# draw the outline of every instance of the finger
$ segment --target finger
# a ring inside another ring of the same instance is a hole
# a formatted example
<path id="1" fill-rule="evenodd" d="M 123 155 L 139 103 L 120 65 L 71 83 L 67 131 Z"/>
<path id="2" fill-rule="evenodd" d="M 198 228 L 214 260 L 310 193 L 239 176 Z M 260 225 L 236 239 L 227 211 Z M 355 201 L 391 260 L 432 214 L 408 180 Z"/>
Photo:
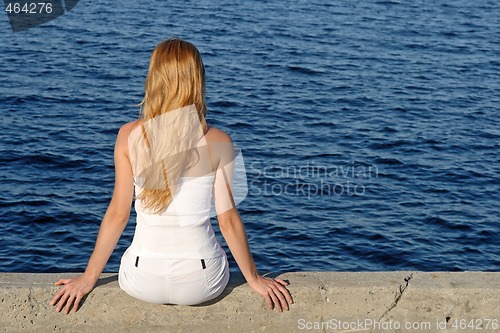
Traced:
<path id="1" fill-rule="evenodd" d="M 265 300 L 268 306 L 269 310 L 273 310 L 274 306 L 273 307 L 273 303 L 270 296 L 268 295 L 270 294 L 266 294 L 264 297 Z"/>
<path id="2" fill-rule="evenodd" d="M 280 305 L 281 307 L 287 310 L 289 310 L 288 304 L 284 296 L 281 291 L 278 287 L 273 288 L 274 295 L 279 299 Z"/>
<path id="3" fill-rule="evenodd" d="M 287 300 L 289 304 L 294 304 L 294 301 L 292 296 L 289 291 L 289 290 L 286 289 L 286 292 L 284 293 L 285 297 Z"/>
<path id="4" fill-rule="evenodd" d="M 77 295 L 77 296 L 74 302 L 73 311 L 76 312 L 77 312 L 77 311 L 79 307 L 80 301 L 81 301 L 83 297 L 81 295 Z"/>
<path id="5" fill-rule="evenodd" d="M 275 282 L 276 281 L 285 286 L 289 285 L 289 282 L 282 280 L 284 279 L 279 278 L 275 278 Z"/>
<path id="6" fill-rule="evenodd" d="M 273 291 L 270 291 L 269 294 L 278 312 L 282 312 L 282 308 L 281 304 Z"/>
<path id="7" fill-rule="evenodd" d="M 65 289 L 63 288 L 61 289 L 60 289 L 52 299 L 50 303 L 53 307 L 54 306 L 65 292 Z"/>
<path id="8" fill-rule="evenodd" d="M 293 299 L 288 289 L 281 285 L 277 285 L 277 287 L 284 296 L 286 299 L 288 304 L 293 304 Z"/>
<path id="9" fill-rule="evenodd" d="M 69 292 L 66 292 L 60 299 L 58 303 L 58 305 L 56 309 L 57 312 L 60 312 L 66 303 L 68 299 L 70 296 Z"/>
<path id="10" fill-rule="evenodd" d="M 272 290 L 272 291 L 277 299 L 279 300 L 279 304 L 282 309 L 288 310 L 288 302 L 287 302 L 285 297 L 280 289 L 280 287 L 283 288 L 285 288 L 279 284 L 276 283 L 275 286 L 273 283 Z"/>
<path id="11" fill-rule="evenodd" d="M 70 310 L 75 298 L 75 296 L 71 295 L 67 301 L 66 303 L 65 310 L 65 314 L 67 314 L 71 311 Z"/>
<path id="12" fill-rule="evenodd" d="M 70 279 L 61 279 L 57 281 L 57 283 L 56 281 L 54 285 L 57 285 L 55 286 L 66 284 L 70 282 Z"/>

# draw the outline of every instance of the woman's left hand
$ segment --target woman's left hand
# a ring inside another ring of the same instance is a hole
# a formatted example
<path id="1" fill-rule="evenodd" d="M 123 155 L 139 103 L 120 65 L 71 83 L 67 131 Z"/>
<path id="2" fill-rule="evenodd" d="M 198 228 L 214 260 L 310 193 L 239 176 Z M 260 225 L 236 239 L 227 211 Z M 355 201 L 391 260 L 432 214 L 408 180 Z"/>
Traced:
<path id="1" fill-rule="evenodd" d="M 56 311 L 59 312 L 64 308 L 66 314 L 68 314 L 72 308 L 75 313 L 78 309 L 79 305 L 84 296 L 88 294 L 94 287 L 97 282 L 85 276 L 86 275 L 81 275 L 77 277 L 72 279 L 61 279 L 55 283 L 56 286 L 63 285 L 65 286 L 58 291 L 56 295 L 52 299 L 50 303 L 53 307 L 57 305 Z"/>
<path id="2" fill-rule="evenodd" d="M 284 309 L 289 311 L 289 305 L 293 303 L 292 297 L 289 291 L 286 287 L 289 283 L 279 278 L 263 277 L 259 275 L 255 281 L 249 282 L 250 287 L 256 292 L 263 296 L 270 310 L 276 308 L 280 313 Z"/>

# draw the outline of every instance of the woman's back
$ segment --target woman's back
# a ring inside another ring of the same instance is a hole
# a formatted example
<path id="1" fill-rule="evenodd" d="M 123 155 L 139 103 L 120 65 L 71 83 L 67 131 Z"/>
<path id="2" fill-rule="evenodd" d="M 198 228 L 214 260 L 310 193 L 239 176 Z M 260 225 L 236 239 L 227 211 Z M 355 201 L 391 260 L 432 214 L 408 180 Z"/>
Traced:
<path id="1" fill-rule="evenodd" d="M 142 188 L 139 183 L 135 182 L 137 223 L 131 249 L 138 255 L 162 258 L 209 258 L 223 255 L 224 252 L 216 239 L 210 220 L 213 189 L 216 177 L 216 169 L 220 157 L 216 155 L 219 149 L 209 149 L 224 132 L 214 128 L 208 128 L 207 132 L 200 138 L 195 149 L 197 158 L 196 163 L 182 173 L 181 177 L 176 181 L 177 186 L 171 201 L 163 211 L 156 213 L 149 212 L 139 198 Z M 142 126 L 144 122 L 140 121 L 137 125 Z M 128 143 L 133 145 L 133 139 Z M 135 128 L 139 132 L 141 128 Z"/>
<path id="2" fill-rule="evenodd" d="M 135 232 L 131 247 L 137 255 L 166 258 L 209 258 L 222 255 L 223 251 L 217 241 L 210 222 L 210 217 L 212 190 L 214 179 L 214 175 L 189 178 L 181 178 L 179 187 L 172 201 L 164 211 L 158 214 L 151 214 L 141 208 L 140 201 L 136 201 L 137 223 Z"/>

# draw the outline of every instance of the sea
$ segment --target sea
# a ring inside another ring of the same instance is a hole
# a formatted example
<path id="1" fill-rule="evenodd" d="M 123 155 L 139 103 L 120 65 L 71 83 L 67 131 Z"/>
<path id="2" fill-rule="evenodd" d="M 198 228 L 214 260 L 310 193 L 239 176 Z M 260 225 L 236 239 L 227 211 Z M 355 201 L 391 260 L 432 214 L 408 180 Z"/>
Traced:
<path id="1" fill-rule="evenodd" d="M 208 123 L 227 132 L 241 151 L 248 191 L 237 207 L 245 226 L 253 257 L 260 272 L 323 271 L 500 271 L 500 2 L 455 0 L 328 1 L 308 0 L 258 1 L 254 0 L 188 1 L 184 0 L 114 1 L 81 0 L 70 12 L 44 24 L 13 33 L 6 12 L 0 13 L 0 272 L 83 272 L 93 249 L 99 226 L 114 189 L 113 147 L 120 125 L 138 118 L 151 53 L 157 43 L 168 37 L 179 37 L 196 44 L 206 66 Z M 130 220 L 104 271 L 117 272 L 122 254 L 131 242 L 136 224 L 133 209 Z M 239 271 L 212 217 L 212 225 L 229 257 L 232 272 Z"/>

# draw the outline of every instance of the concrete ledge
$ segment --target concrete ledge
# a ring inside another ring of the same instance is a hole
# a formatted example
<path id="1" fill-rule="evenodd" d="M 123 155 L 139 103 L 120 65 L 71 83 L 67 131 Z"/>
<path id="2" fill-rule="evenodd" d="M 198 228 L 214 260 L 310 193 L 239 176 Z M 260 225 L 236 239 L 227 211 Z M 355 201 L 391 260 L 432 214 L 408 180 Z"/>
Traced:
<path id="1" fill-rule="evenodd" d="M 78 312 L 65 315 L 55 312 L 48 302 L 59 288 L 52 283 L 62 277 L 70 277 L 76 274 L 31 274 L 9 273 L 0 274 L 0 331 L 7 332 L 172 332 L 308 332 L 500 332 L 500 273 L 474 272 L 399 272 L 355 273 L 307 272 L 287 273 L 279 276 L 290 281 L 289 287 L 295 301 L 290 311 L 282 313 L 268 311 L 263 299 L 252 291 L 238 275 L 232 277 L 229 287 L 217 300 L 200 306 L 151 305 L 131 298 L 119 288 L 116 274 L 103 274 L 97 286 L 88 296 Z"/>

